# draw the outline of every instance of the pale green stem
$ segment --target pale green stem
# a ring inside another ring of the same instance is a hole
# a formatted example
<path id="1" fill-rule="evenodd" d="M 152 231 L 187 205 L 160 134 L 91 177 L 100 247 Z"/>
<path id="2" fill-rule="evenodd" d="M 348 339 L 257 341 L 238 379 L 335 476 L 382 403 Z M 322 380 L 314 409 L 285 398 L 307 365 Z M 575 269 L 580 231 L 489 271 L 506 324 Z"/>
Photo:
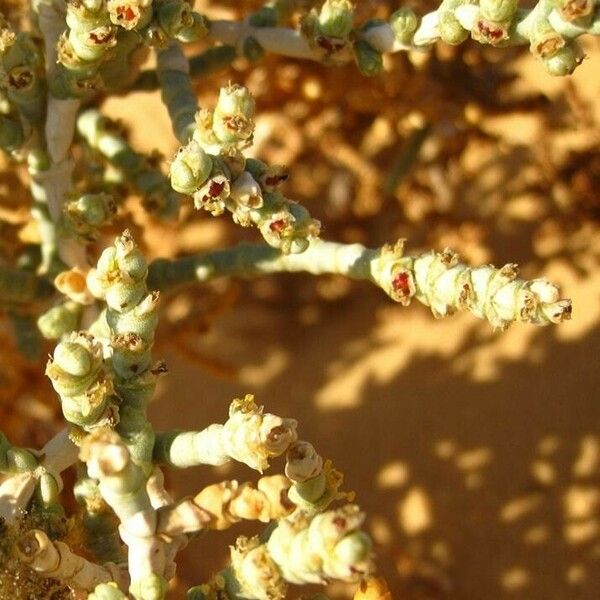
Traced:
<path id="1" fill-rule="evenodd" d="M 96 151 L 113 166 L 122 172 L 130 186 L 148 202 L 153 197 L 163 204 L 159 212 L 167 215 L 173 212 L 178 208 L 180 195 L 172 189 L 168 178 L 157 168 L 151 167 L 149 159 L 142 154 L 135 151 L 123 136 L 111 126 L 110 121 L 96 109 L 90 109 L 80 113 L 77 122 L 77 131 L 85 140 L 90 147 Z"/>
<path id="2" fill-rule="evenodd" d="M 177 286 L 198 282 L 203 282 L 219 277 L 228 276 L 251 277 L 258 275 L 282 272 L 307 272 L 315 275 L 327 273 L 338 273 L 354 279 L 364 279 L 373 281 L 370 270 L 370 261 L 378 255 L 379 250 L 368 249 L 359 244 L 348 245 L 314 239 L 304 253 L 284 255 L 278 250 L 265 245 L 243 243 L 229 249 L 216 251 L 194 256 L 180 258 L 172 261 L 160 259 L 149 265 L 148 285 L 152 289 L 166 290 Z"/>
<path id="3" fill-rule="evenodd" d="M 47 183 L 48 176 L 53 177 L 50 171 L 50 163 L 47 156 L 38 150 L 28 154 L 28 167 L 30 179 L 30 189 L 33 200 L 32 215 L 37 222 L 40 239 L 41 262 L 40 271 L 52 277 L 62 270 L 64 265 L 60 259 L 58 249 L 58 235 L 56 223 L 52 217 L 48 200 L 49 187 Z"/>
<path id="4" fill-rule="evenodd" d="M 236 57 L 236 49 L 230 46 L 224 45 L 210 48 L 199 54 L 189 58 L 189 74 L 192 79 L 196 79 L 204 77 L 227 68 Z M 152 69 L 143 70 L 128 91 L 154 91 L 160 87 L 157 71 Z"/>
<path id="5" fill-rule="evenodd" d="M 216 20 L 211 23 L 210 34 L 214 40 L 240 49 L 245 38 L 252 37 L 267 51 L 290 57 L 321 61 L 326 57 L 322 49 L 311 45 L 306 37 L 296 30 L 284 27 L 255 27 L 246 22 Z M 531 10 L 523 10 L 519 12 L 516 24 L 509 33 L 508 39 L 502 41 L 501 46 L 528 44 L 532 22 L 545 14 L 551 18 L 552 24 L 556 31 L 565 37 L 573 39 L 583 34 L 600 35 L 600 10 L 596 8 L 596 14 L 590 25 L 586 27 L 574 25 L 561 19 L 546 0 L 542 1 Z M 440 39 L 437 28 L 438 14 L 437 10 L 423 16 L 417 29 L 414 34 L 412 43 L 403 43 L 395 39 L 394 33 L 389 25 L 383 22 L 363 32 L 359 32 L 359 36 L 380 52 L 390 53 L 412 50 L 432 45 Z M 478 6 L 471 4 L 464 4 L 456 9 L 456 17 L 466 29 L 471 29 L 478 15 Z M 336 61 L 345 62 L 352 60 L 352 55 L 336 57 Z"/>
<path id="6" fill-rule="evenodd" d="M 188 142 L 192 135 L 195 127 L 195 115 L 198 109 L 195 93 L 193 89 L 190 77 L 190 69 L 188 61 L 184 54 L 180 42 L 172 41 L 166 48 L 157 52 L 157 77 L 160 85 L 162 101 L 166 106 L 171 120 L 173 131 L 177 139 L 183 144 Z"/>
<path id="7" fill-rule="evenodd" d="M 487 319 L 494 328 L 504 329 L 514 322 L 519 321 L 542 325 L 568 320 L 571 315 L 571 300 L 561 299 L 557 286 L 543 279 L 525 280 L 518 278 L 517 265 L 509 264 L 499 269 L 489 265 L 472 268 L 458 262 L 458 256 L 447 249 L 440 253 L 428 252 L 414 256 L 404 255 L 402 243 L 373 250 L 358 244 L 345 245 L 316 239 L 303 253 L 285 255 L 265 246 L 240 245 L 230 249 L 169 261 L 157 261 L 150 266 L 149 280 L 154 288 L 163 289 L 195 281 L 205 281 L 224 275 L 247 277 L 267 273 L 304 271 L 315 275 L 327 273 L 344 275 L 353 279 L 370 281 L 382 289 L 393 299 L 407 306 L 413 298 L 430 307 L 435 317 L 448 316 L 459 310 L 467 310 L 479 318 Z"/>
<path id="8" fill-rule="evenodd" d="M 0 474 L 5 475 L 11 475 L 35 469 L 39 463 L 37 459 L 28 449 L 12 446 L 2 431 L 0 431 Z"/>
<path id="9" fill-rule="evenodd" d="M 80 474 L 74 486 L 75 496 L 81 507 L 83 524 L 87 546 L 93 553 L 96 559 L 104 563 L 111 562 L 118 564 L 126 562 L 126 553 L 118 532 L 118 520 L 112 511 L 100 500 L 101 496 L 97 481 L 87 476 L 86 468 L 81 465 Z M 99 510 L 92 510 L 97 506 Z"/>

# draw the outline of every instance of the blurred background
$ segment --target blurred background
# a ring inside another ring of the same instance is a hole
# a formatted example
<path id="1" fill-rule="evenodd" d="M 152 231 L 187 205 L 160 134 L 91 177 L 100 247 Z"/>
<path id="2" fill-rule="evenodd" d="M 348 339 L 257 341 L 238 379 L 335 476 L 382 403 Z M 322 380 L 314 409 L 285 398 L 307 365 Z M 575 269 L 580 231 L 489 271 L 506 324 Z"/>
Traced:
<path id="1" fill-rule="evenodd" d="M 600 588 L 600 335 L 600 233 L 600 42 L 584 40 L 588 57 L 571 78 L 551 78 L 525 49 L 495 49 L 467 43 L 457 48 L 438 43 L 430 52 L 386 56 L 382 76 L 363 79 L 353 65 L 335 69 L 270 55 L 254 66 L 243 59 L 197 83 L 200 105 L 212 106 L 220 86 L 230 81 L 247 85 L 258 100 L 254 156 L 291 167 L 285 194 L 302 202 L 323 224 L 322 238 L 378 246 L 404 236 L 410 253 L 450 246 L 469 264 L 518 262 L 524 277 L 546 277 L 560 284 L 574 306 L 573 321 L 545 329 L 519 325 L 500 333 L 467 314 L 436 321 L 421 304 L 402 309 L 373 287 L 330 276 L 281 275 L 246 281 L 219 281 L 182 290 L 165 298 L 155 355 L 166 360 L 170 370 L 150 411 L 158 429 L 201 427 L 225 419 L 230 399 L 250 392 L 271 412 L 299 419 L 299 433 L 345 473 L 345 489 L 355 490 L 377 549 L 378 565 L 398 600 L 597 599 Z M 59 406 L 42 371 L 49 345 L 23 356 L 16 348 L 31 349 L 31 341 L 15 335 L 14 321 L 30 316 L 7 311 L 0 324 L 0 421 L 14 443 L 40 447 L 59 426 Z M 130 198 L 106 239 L 130 225 L 150 257 L 183 255 L 227 246 L 242 240 L 260 241 L 256 231 L 236 228 L 227 217 L 213 218 L 184 205 L 178 223 L 163 223 L 146 215 L 138 198 Z M 177 145 L 157 92 L 106 99 L 102 110 L 128 125 L 134 147 L 171 157 Z M 4 162 L 0 167 L 0 252 L 4 261 L 13 261 L 20 243 L 35 240 L 24 176 Z M 179 560 L 181 585 L 171 597 L 182 597 L 183 586 L 203 582 L 227 560 L 229 542 L 248 528 L 209 535 L 191 543 Z M 254 479 L 256 475 L 244 468 L 201 468 L 168 474 L 169 485 L 180 495 L 191 494 L 220 478 Z M 213 16 L 237 17 L 258 3 L 223 1 L 216 7 L 206 1 L 195 6 Z M 396 5 L 382 1 L 360 0 L 358 17 L 386 16 Z M 350 588 L 332 585 L 333 597 L 348 597 Z M 411 3 L 419 14 L 432 8 L 423 2 Z"/>

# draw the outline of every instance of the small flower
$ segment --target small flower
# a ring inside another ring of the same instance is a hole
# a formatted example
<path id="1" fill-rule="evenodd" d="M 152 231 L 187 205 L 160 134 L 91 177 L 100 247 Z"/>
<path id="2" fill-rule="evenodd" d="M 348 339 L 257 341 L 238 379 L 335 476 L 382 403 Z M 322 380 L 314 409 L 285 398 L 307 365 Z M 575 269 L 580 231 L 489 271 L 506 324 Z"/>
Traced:
<path id="1" fill-rule="evenodd" d="M 77 267 L 73 267 L 72 269 L 62 272 L 55 277 L 54 284 L 58 291 L 63 294 L 76 303 L 84 305 L 88 305 L 94 303 L 94 298 L 87 286 L 86 277 L 86 273 Z"/>
<path id="2" fill-rule="evenodd" d="M 318 23 L 320 31 L 324 36 L 334 38 L 343 39 L 347 38 L 353 26 L 354 14 L 354 6 L 347 0 L 326 0 L 322 6 L 318 16 Z"/>
<path id="3" fill-rule="evenodd" d="M 230 192 L 230 182 L 226 176 L 218 174 L 209 178 L 204 185 L 194 193 L 194 206 L 198 209 L 203 209 L 215 216 L 222 214 L 225 209 L 225 201 L 229 198 Z"/>
<path id="4" fill-rule="evenodd" d="M 408 7 L 402 7 L 391 15 L 390 20 L 390 24 L 395 35 L 398 40 L 404 43 L 408 43 L 412 37 L 418 26 L 418 20 L 414 11 Z"/>
<path id="5" fill-rule="evenodd" d="M 151 0 L 107 0 L 107 7 L 110 17 L 111 22 L 122 27 L 127 30 L 142 28 L 150 22 L 152 15 L 152 5 Z"/>
<path id="6" fill-rule="evenodd" d="M 173 161 L 170 167 L 170 178 L 173 189 L 181 193 L 191 195 L 203 185 L 209 176 L 213 168 L 213 163 L 211 157 L 203 150 L 198 142 L 192 140 L 187 145 L 180 148 Z"/>
<path id="7" fill-rule="evenodd" d="M 479 6 L 483 17 L 488 20 L 496 22 L 504 22 L 512 20 L 518 8 L 518 0 L 480 0 Z"/>
<path id="8" fill-rule="evenodd" d="M 323 460 L 310 443 L 303 441 L 297 441 L 289 446 L 286 456 L 286 462 L 285 473 L 288 478 L 295 482 L 302 482 L 315 477 L 321 473 L 323 469 Z"/>
<path id="9" fill-rule="evenodd" d="M 380 73 L 383 69 L 383 62 L 381 54 L 365 41 L 363 40 L 358 40 L 353 47 L 355 60 L 360 73 L 366 76 L 374 76 Z"/>
<path id="10" fill-rule="evenodd" d="M 476 22 L 472 32 L 472 38 L 480 42 L 495 45 L 500 43 L 509 38 L 509 26 L 505 23 L 499 23 L 480 17 Z"/>

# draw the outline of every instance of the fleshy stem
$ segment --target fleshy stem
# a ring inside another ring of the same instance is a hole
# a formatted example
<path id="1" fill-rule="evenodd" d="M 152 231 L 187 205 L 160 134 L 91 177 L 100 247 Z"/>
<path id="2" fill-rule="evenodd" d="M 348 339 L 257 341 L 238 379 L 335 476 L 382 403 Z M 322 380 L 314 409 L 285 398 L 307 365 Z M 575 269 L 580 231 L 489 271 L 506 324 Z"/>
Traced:
<path id="1" fill-rule="evenodd" d="M 286 518 L 279 519 L 275 528 L 267 532 L 263 539 L 240 537 L 231 549 L 232 566 L 223 571 L 207 584 L 195 587 L 188 592 L 187 600 L 212 600 L 225 597 L 229 600 L 253 599 L 258 600 L 281 600 L 286 596 L 287 584 L 323 583 L 332 578 L 354 583 L 372 571 L 371 540 L 359 528 L 365 517 L 355 505 L 346 505 L 336 509 L 314 515 L 297 512 Z"/>
<path id="2" fill-rule="evenodd" d="M 391 298 L 406 306 L 413 297 L 431 308 L 434 316 L 441 317 L 459 310 L 468 310 L 479 318 L 485 318 L 496 328 L 505 328 L 513 322 L 520 321 L 541 325 L 560 322 L 571 317 L 571 300 L 560 300 L 557 287 L 542 279 L 527 281 L 517 278 L 516 265 L 510 264 L 500 269 L 488 266 L 470 268 L 458 262 L 458 257 L 448 250 L 438 253 L 432 251 L 415 256 L 404 256 L 402 241 L 394 247 L 386 246 L 379 249 L 368 249 L 359 244 L 344 244 L 313 240 L 308 249 L 300 254 L 284 255 L 272 248 L 260 245 L 241 244 L 233 248 L 174 260 L 157 260 L 150 266 L 149 281 L 151 286 L 163 290 L 179 285 L 205 281 L 222 276 L 234 276 L 249 277 L 268 273 L 305 271 L 316 275 L 327 273 L 339 274 L 355 279 L 370 281 L 384 290 Z"/>
<path id="3" fill-rule="evenodd" d="M 248 395 L 243 399 L 237 399 L 232 402 L 229 411 L 229 419 L 223 424 L 213 424 L 201 431 L 173 432 L 165 432 L 157 434 L 153 454 L 154 460 L 181 468 L 185 468 L 199 464 L 222 465 L 233 459 L 261 472 L 269 466 L 268 459 L 284 453 L 297 438 L 296 431 L 297 422 L 292 419 L 283 418 L 269 413 L 263 413 L 263 407 L 255 404 L 253 396 Z"/>
<path id="4" fill-rule="evenodd" d="M 157 56 L 157 78 L 160 86 L 162 100 L 167 108 L 175 136 L 183 145 L 192 137 L 195 127 L 195 117 L 197 110 L 196 94 L 193 89 L 190 77 L 190 68 L 188 60 L 184 54 L 180 43 L 172 40 L 167 47 L 158 51 Z"/>
<path id="5" fill-rule="evenodd" d="M 167 177 L 154 165 L 152 160 L 132 148 L 118 124 L 112 121 L 93 108 L 80 113 L 77 120 L 77 131 L 85 140 L 90 147 L 96 151 L 113 166 L 123 173 L 126 179 L 135 191 L 142 196 L 145 206 L 162 216 L 168 216 L 177 212 L 180 202 L 180 195 L 173 190 Z"/>
<path id="6" fill-rule="evenodd" d="M 344 64 L 354 59 L 364 74 L 373 75 L 381 71 L 381 54 L 426 48 L 441 39 L 452 44 L 458 44 L 470 37 L 481 43 L 498 46 L 529 45 L 532 53 L 543 62 L 547 70 L 554 75 L 570 74 L 581 61 L 582 55 L 573 40 L 583 34 L 600 35 L 600 11 L 595 0 L 574 1 L 570 0 L 542 0 L 531 10 L 519 9 L 516 0 L 482 0 L 478 3 L 462 0 L 444 0 L 438 9 L 418 18 L 411 9 L 404 7 L 394 13 L 388 22 L 375 20 L 353 29 L 353 8 L 349 2 L 341 0 L 326 0 L 320 13 L 313 11 L 303 19 L 300 30 L 283 27 L 260 27 L 246 21 L 240 22 L 216 20 L 211 23 L 210 34 L 214 40 L 242 49 L 245 40 L 251 38 L 264 50 L 291 57 L 312 60 L 329 64 Z"/>
<path id="7" fill-rule="evenodd" d="M 152 364 L 151 351 L 158 319 L 159 292 L 149 292 L 146 284 L 147 264 L 130 233 L 126 231 L 115 240 L 115 245 L 107 248 L 102 254 L 95 269 L 88 274 L 88 285 L 93 294 L 106 302 L 105 324 L 112 349 L 112 369 L 114 373 L 114 386 L 116 394 L 120 400 L 117 430 L 122 437 L 134 459 L 148 475 L 152 468 L 152 450 L 154 443 L 154 432 L 146 416 L 147 404 L 153 395 L 158 377 L 166 372 L 164 363 Z"/>
<path id="8" fill-rule="evenodd" d="M 49 505 L 57 502 L 58 494 L 62 488 L 60 473 L 76 462 L 78 449 L 69 437 L 67 429 L 63 429 L 43 447 L 40 452 L 33 452 L 26 449 L 11 447 L 4 436 L 0 434 L 0 471 L 10 475 L 0 486 L 0 516 L 8 522 L 14 521 L 28 506 L 34 494 L 37 490 L 43 504 Z"/>
<path id="9" fill-rule="evenodd" d="M 127 575 L 125 571 L 110 563 L 103 565 L 96 564 L 74 553 L 65 542 L 57 541 L 52 541 L 43 530 L 35 529 L 28 532 L 20 538 L 17 544 L 17 554 L 20 560 L 42 576 L 60 580 L 74 590 L 92 591 L 100 583 L 107 583 L 111 581 L 121 581 L 124 588 L 126 588 Z"/>
<path id="10" fill-rule="evenodd" d="M 192 79 L 196 79 L 204 77 L 227 68 L 236 57 L 236 49 L 230 46 L 224 45 L 210 48 L 199 54 L 189 58 L 189 74 Z M 151 69 L 147 69 L 142 71 L 131 87 L 127 89 L 127 94 L 131 91 L 153 91 L 160 88 L 157 70 Z"/>
<path id="11" fill-rule="evenodd" d="M 81 101 L 72 98 L 62 99 L 57 97 L 49 91 L 46 111 L 45 136 L 46 148 L 49 158 L 49 166 L 38 179 L 40 187 L 39 197 L 43 197 L 55 227 L 61 218 L 64 199 L 72 185 L 73 160 L 67 155 L 73 139 L 76 117 Z M 64 15 L 51 2 L 41 1 L 38 7 L 38 21 L 45 48 L 46 77 L 49 81 L 55 70 L 58 44 L 64 24 Z M 61 259 L 70 266 L 86 264 L 84 249 L 79 245 L 67 240 L 59 240 L 57 247 Z"/>
<path id="12" fill-rule="evenodd" d="M 97 479 L 101 495 L 114 511 L 120 522 L 119 530 L 121 537 L 128 547 L 128 566 L 131 579 L 129 592 L 136 600 L 159 599 L 164 597 L 167 584 L 164 574 L 166 564 L 165 553 L 165 541 L 156 536 L 157 516 L 146 488 L 148 478 L 142 469 L 132 459 L 131 455 L 117 433 L 109 429 L 97 428 L 82 443 L 80 458 L 86 463 L 90 477 Z"/>

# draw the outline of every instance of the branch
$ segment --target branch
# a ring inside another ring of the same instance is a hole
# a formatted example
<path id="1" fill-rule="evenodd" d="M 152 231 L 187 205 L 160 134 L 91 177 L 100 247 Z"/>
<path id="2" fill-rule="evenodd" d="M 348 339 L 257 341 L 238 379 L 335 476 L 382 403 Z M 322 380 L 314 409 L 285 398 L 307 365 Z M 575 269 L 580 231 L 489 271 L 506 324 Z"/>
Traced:
<path id="1" fill-rule="evenodd" d="M 42 530 L 34 529 L 22 536 L 17 545 L 17 553 L 20 560 L 42 576 L 60 580 L 74 590 L 92 591 L 98 584 L 119 581 L 122 587 L 126 590 L 126 573 L 113 564 L 98 565 L 74 553 L 65 542 L 53 541 Z"/>
<path id="2" fill-rule="evenodd" d="M 572 42 L 582 34 L 600 35 L 600 12 L 594 0 L 562 0 L 556 3 L 549 0 L 540 0 L 532 10 L 519 9 L 516 0 L 482 0 L 477 4 L 456 0 L 443 0 L 438 9 L 419 18 L 411 9 L 404 7 L 394 13 L 388 21 L 374 20 L 353 28 L 353 6 L 348 2 L 327 0 L 319 12 L 314 10 L 303 17 L 299 30 L 283 27 L 259 27 L 246 20 L 242 22 L 216 20 L 211 23 L 210 34 L 214 40 L 233 46 L 242 52 L 246 40 L 252 39 L 264 50 L 294 58 L 306 59 L 329 64 L 346 64 L 354 59 L 364 74 L 372 75 L 382 71 L 381 54 L 424 49 L 441 40 L 451 44 L 459 44 L 470 38 L 481 43 L 500 47 L 520 45 L 530 45 L 531 52 L 542 61 L 552 75 L 569 75 L 583 59 L 582 51 Z"/>
<path id="3" fill-rule="evenodd" d="M 189 74 L 192 79 L 204 77 L 229 67 L 231 63 L 236 57 L 236 49 L 230 46 L 223 45 L 210 48 L 199 54 L 189 58 Z M 154 91 L 160 87 L 157 70 L 153 69 L 146 69 L 141 72 L 139 76 L 127 91 Z"/>
<path id="4" fill-rule="evenodd" d="M 496 328 L 502 329 L 517 321 L 541 325 L 563 322 L 571 317 L 571 300 L 560 300 L 558 287 L 542 279 L 526 280 L 518 278 L 516 265 L 510 264 L 498 269 L 490 265 L 472 268 L 458 262 L 458 256 L 448 250 L 438 253 L 432 251 L 413 256 L 403 254 L 403 243 L 378 249 L 368 249 L 358 243 L 350 245 L 314 240 L 304 253 L 285 255 L 272 248 L 261 245 L 241 244 L 233 248 L 174 260 L 158 260 L 150 265 L 149 282 L 152 287 L 164 290 L 180 285 L 206 281 L 223 276 L 251 277 L 256 275 L 283 272 L 307 272 L 313 274 L 340 274 L 354 279 L 370 281 L 382 289 L 395 301 L 407 306 L 413 298 L 430 307 L 435 317 L 447 316 L 459 310 L 467 310 L 476 316 L 487 320 Z"/>
<path id="5" fill-rule="evenodd" d="M 289 515 L 295 509 L 295 505 L 286 495 L 292 483 L 283 475 L 273 476 L 263 477 L 256 482 L 246 482 L 240 485 L 236 480 L 226 481 L 208 486 L 192 498 L 187 498 L 172 505 L 163 507 L 158 510 L 158 518 L 157 533 L 169 535 L 193 534 L 206 529 L 224 530 L 243 520 L 256 520 L 266 523 Z"/>
<path id="6" fill-rule="evenodd" d="M 214 424 L 199 432 L 166 432 L 157 434 L 153 454 L 154 460 L 184 469 L 198 464 L 221 465 L 233 459 L 261 472 L 269 466 L 268 459 L 283 454 L 297 438 L 296 430 L 297 422 L 268 413 L 263 413 L 263 407 L 255 404 L 253 396 L 248 395 L 243 399 L 237 399 L 232 402 L 229 411 L 229 418 L 224 425 Z"/>

